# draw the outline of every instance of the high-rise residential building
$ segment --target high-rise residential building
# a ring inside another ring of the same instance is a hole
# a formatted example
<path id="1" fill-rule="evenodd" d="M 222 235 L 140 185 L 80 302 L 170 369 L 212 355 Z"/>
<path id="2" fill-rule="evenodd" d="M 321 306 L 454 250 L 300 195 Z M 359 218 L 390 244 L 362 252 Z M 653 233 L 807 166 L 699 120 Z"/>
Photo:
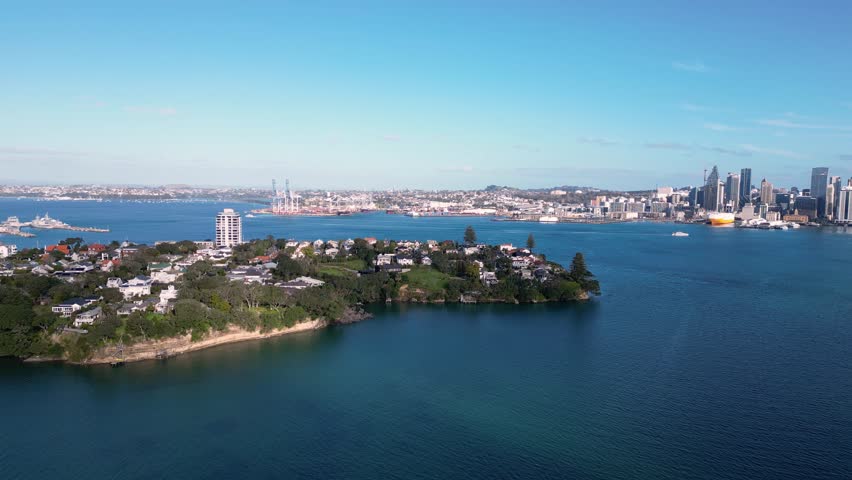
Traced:
<path id="1" fill-rule="evenodd" d="M 845 223 L 847 224 L 852 223 L 852 186 L 845 186 L 840 189 L 840 194 L 837 206 L 835 221 L 839 223 Z"/>
<path id="2" fill-rule="evenodd" d="M 835 217 L 835 207 L 836 203 L 835 198 L 835 186 L 833 183 L 829 182 L 826 189 L 825 209 L 825 213 L 824 218 L 831 220 Z"/>
<path id="3" fill-rule="evenodd" d="M 836 215 L 836 210 L 839 203 L 839 199 L 841 190 L 843 186 L 842 183 L 842 177 L 838 176 L 830 176 L 829 179 L 829 184 L 833 185 L 834 193 L 833 205 L 834 207 L 831 211 L 832 215 Z"/>
<path id="4" fill-rule="evenodd" d="M 773 203 L 774 199 L 773 190 L 773 185 L 764 178 L 761 182 L 760 189 L 760 198 L 761 204 L 769 205 Z"/>
<path id="5" fill-rule="evenodd" d="M 811 186 L 811 197 L 817 198 L 817 213 L 819 218 L 826 217 L 826 193 L 828 182 L 828 168 L 824 167 L 816 167 L 812 169 Z"/>
<path id="6" fill-rule="evenodd" d="M 741 196 L 740 191 L 741 180 L 739 174 L 733 173 L 728 173 L 725 186 L 725 203 L 731 205 L 732 211 L 736 212 L 740 207 Z"/>
<path id="7" fill-rule="evenodd" d="M 751 190 L 752 186 L 751 179 L 751 168 L 742 168 L 740 175 L 740 188 L 739 188 L 741 199 L 740 197 L 739 207 L 742 208 L 742 206 L 748 203 L 751 203 Z"/>
<path id="8" fill-rule="evenodd" d="M 724 192 L 723 188 L 720 188 L 721 183 L 719 177 L 718 168 L 714 166 L 709 176 L 707 177 L 704 190 L 704 208 L 708 211 L 719 211 L 724 209 Z"/>
<path id="9" fill-rule="evenodd" d="M 219 247 L 232 247 L 242 243 L 241 218 L 239 214 L 232 209 L 226 208 L 216 216 L 216 245 Z"/>

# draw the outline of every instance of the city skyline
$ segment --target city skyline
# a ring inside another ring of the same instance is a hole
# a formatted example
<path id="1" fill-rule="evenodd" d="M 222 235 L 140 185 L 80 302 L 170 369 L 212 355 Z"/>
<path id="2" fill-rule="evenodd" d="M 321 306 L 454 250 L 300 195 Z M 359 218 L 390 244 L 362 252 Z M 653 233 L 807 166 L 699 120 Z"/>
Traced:
<path id="1" fill-rule="evenodd" d="M 232 7 L 154 2 L 141 6 L 96 3 L 75 7 L 58 3 L 8 8 L 0 22 L 0 49 L 14 74 L 0 77 L 0 103 L 9 114 L 0 118 L 0 159 L 8 166 L 0 176 L 2 182 L 108 183 L 264 186 L 270 178 L 299 178 L 299 186 L 328 189 L 479 188 L 492 184 L 530 188 L 557 185 L 586 185 L 634 191 L 656 185 L 698 185 L 702 170 L 719 164 L 721 176 L 747 165 L 776 185 L 805 185 L 815 164 L 845 178 L 852 175 L 852 96 L 848 92 L 852 67 L 841 59 L 852 36 L 847 30 L 843 2 L 830 9 L 762 4 L 619 7 L 568 6 L 546 2 L 538 5 L 434 2 L 421 6 L 371 1 L 358 10 L 343 3 L 317 7 L 272 4 Z M 766 8 L 774 9 L 771 21 L 763 16 Z"/>

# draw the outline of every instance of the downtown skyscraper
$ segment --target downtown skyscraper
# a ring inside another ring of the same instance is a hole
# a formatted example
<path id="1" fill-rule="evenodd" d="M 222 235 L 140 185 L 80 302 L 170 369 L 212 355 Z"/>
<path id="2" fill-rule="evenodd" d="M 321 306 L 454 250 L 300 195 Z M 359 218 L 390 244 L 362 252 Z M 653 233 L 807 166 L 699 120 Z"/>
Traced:
<path id="1" fill-rule="evenodd" d="M 752 175 L 751 168 L 742 168 L 740 174 L 740 182 L 739 191 L 740 195 L 739 206 L 741 208 L 746 204 L 751 202 L 751 197 Z"/>
<path id="2" fill-rule="evenodd" d="M 817 217 L 822 218 L 826 216 L 826 199 L 828 180 L 828 168 L 824 167 L 816 167 L 812 169 L 810 196 L 817 200 Z"/>
<path id="3" fill-rule="evenodd" d="M 725 203 L 726 205 L 730 204 L 732 212 L 736 212 L 739 208 L 741 200 L 741 179 L 740 175 L 729 171 L 725 185 Z"/>
<path id="4" fill-rule="evenodd" d="M 707 177 L 704 190 L 704 207 L 706 211 L 717 211 L 724 210 L 724 194 L 719 177 L 718 168 L 714 166 L 709 176 Z"/>

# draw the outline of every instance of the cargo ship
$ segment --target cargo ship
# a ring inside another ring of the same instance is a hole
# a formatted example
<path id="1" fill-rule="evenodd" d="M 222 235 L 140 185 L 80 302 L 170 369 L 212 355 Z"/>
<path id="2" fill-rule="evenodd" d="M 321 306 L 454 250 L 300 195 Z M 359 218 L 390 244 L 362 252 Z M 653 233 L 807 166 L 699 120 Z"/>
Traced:
<path id="1" fill-rule="evenodd" d="M 733 224 L 735 220 L 735 217 L 733 213 L 713 213 L 708 216 L 710 222 L 712 226 L 728 225 Z"/>

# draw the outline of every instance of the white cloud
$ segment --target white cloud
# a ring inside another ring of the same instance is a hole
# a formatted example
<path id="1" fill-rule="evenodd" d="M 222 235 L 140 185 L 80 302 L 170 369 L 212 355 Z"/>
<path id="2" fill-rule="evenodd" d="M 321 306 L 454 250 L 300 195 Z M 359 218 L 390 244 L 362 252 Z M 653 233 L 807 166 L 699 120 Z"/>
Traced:
<path id="1" fill-rule="evenodd" d="M 701 61 L 673 61 L 672 64 L 672 68 L 683 71 L 687 71 L 697 73 L 705 73 L 711 71 L 711 69 Z"/>
<path id="2" fill-rule="evenodd" d="M 721 132 L 725 132 L 736 131 L 739 129 L 725 124 L 713 123 L 705 123 L 704 128 L 711 130 Z"/>
<path id="3" fill-rule="evenodd" d="M 620 141 L 612 139 L 600 137 L 580 137 L 577 142 L 584 143 L 594 144 L 602 146 L 609 146 L 620 145 L 621 143 Z"/>
<path id="4" fill-rule="evenodd" d="M 757 120 L 756 123 L 761 125 L 775 127 L 794 129 L 827 130 L 842 131 L 852 131 L 852 126 L 848 125 L 835 125 L 821 124 L 805 123 L 779 118 L 774 119 L 767 119 Z"/>
<path id="5" fill-rule="evenodd" d="M 796 159 L 806 158 L 801 154 L 786 150 L 776 149 L 757 146 L 749 144 L 745 144 L 740 147 L 746 151 L 752 153 L 773 156 Z"/>

